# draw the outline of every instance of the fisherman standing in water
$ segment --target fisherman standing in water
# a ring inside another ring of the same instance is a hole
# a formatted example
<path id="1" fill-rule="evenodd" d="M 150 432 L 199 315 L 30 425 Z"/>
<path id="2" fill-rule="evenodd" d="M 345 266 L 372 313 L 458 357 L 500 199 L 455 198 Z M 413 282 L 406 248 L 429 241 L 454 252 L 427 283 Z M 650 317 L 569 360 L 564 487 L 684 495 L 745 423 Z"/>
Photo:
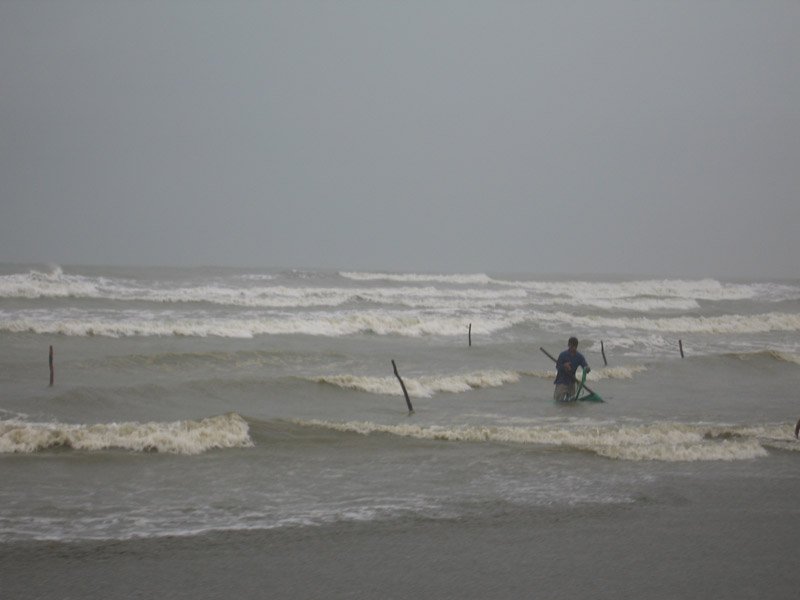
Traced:
<path id="1" fill-rule="evenodd" d="M 577 351 L 578 341 L 577 337 L 570 337 L 568 341 L 568 349 L 562 352 L 558 357 L 556 362 L 557 374 L 555 381 L 554 400 L 559 401 L 564 401 L 573 400 L 576 392 L 576 368 L 581 365 L 587 374 L 590 369 L 583 355 Z"/>

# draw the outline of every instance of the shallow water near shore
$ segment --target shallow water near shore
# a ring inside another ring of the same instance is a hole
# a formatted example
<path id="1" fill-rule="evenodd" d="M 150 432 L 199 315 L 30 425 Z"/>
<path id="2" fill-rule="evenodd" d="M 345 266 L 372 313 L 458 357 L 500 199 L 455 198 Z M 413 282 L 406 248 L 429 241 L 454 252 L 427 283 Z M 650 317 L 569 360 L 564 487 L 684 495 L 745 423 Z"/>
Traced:
<path id="1" fill-rule="evenodd" d="M 707 595 L 734 598 L 793 598 L 799 583 L 794 549 L 799 518 L 793 498 L 800 490 L 800 481 L 791 455 L 778 456 L 771 476 L 762 474 L 754 462 L 705 471 L 699 479 L 679 468 L 660 469 L 657 478 L 638 487 L 634 500 L 627 504 L 566 505 L 532 508 L 493 500 L 457 517 L 428 519 L 417 516 L 240 531 L 224 530 L 199 535 L 156 537 L 127 540 L 64 542 L 23 542 L 0 545 L 0 577 L 9 597 L 143 598 L 147 597 L 198 598 L 257 597 L 263 595 L 314 598 L 467 598 L 572 597 L 617 598 L 621 597 L 680 598 Z"/>

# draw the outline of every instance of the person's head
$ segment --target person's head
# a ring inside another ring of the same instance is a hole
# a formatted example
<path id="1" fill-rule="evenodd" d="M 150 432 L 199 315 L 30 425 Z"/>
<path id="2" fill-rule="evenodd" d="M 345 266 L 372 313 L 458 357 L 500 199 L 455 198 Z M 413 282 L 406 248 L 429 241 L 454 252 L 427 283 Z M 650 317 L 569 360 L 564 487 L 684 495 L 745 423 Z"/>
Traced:
<path id="1" fill-rule="evenodd" d="M 578 343 L 579 343 L 577 338 L 573 336 L 569 338 L 568 343 L 568 349 L 571 351 L 577 351 Z"/>

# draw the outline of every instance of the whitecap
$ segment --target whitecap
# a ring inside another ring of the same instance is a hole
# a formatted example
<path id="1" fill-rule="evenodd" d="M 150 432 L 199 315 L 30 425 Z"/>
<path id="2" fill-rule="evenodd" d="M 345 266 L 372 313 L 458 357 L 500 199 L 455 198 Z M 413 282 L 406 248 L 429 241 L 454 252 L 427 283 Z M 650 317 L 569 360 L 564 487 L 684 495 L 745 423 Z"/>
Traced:
<path id="1" fill-rule="evenodd" d="M 197 421 L 193 420 L 171 422 L 75 424 L 57 423 L 32 423 L 16 420 L 0 421 L 0 453 L 32 453 L 55 448 L 68 448 L 76 450 L 94 451 L 114 448 L 140 452 L 152 451 L 191 455 L 205 452 L 212 449 L 244 447 L 252 446 L 247 422 L 238 414 L 230 413 Z"/>
<path id="2" fill-rule="evenodd" d="M 603 457 L 617 460 L 682 462 L 693 461 L 731 461 L 752 459 L 767 456 L 768 452 L 760 440 L 765 434 L 765 428 L 728 427 L 664 422 L 645 425 L 600 424 L 595 426 L 546 425 L 528 427 L 459 425 L 445 426 L 409 424 L 391 425 L 363 421 L 339 422 L 314 420 L 296 422 L 301 425 L 322 427 L 338 431 L 368 435 L 378 433 L 422 439 L 456 442 L 537 444 L 591 452 Z M 768 430 L 777 436 L 770 439 L 786 442 L 791 440 L 786 432 L 790 429 L 782 426 Z"/>

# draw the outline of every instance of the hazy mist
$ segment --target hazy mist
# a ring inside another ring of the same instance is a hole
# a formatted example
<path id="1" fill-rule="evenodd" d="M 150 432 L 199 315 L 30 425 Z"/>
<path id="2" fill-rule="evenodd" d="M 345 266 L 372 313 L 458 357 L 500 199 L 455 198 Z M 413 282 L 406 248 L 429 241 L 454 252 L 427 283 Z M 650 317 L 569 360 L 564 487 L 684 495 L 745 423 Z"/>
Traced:
<path id="1" fill-rule="evenodd" d="M 624 1 L 197 2 L 37 1 L 1 0 L 0 5 L 0 261 L 75 264 L 214 265 L 471 272 L 507 272 L 704 277 L 797 277 L 800 254 L 800 2 Z"/>

